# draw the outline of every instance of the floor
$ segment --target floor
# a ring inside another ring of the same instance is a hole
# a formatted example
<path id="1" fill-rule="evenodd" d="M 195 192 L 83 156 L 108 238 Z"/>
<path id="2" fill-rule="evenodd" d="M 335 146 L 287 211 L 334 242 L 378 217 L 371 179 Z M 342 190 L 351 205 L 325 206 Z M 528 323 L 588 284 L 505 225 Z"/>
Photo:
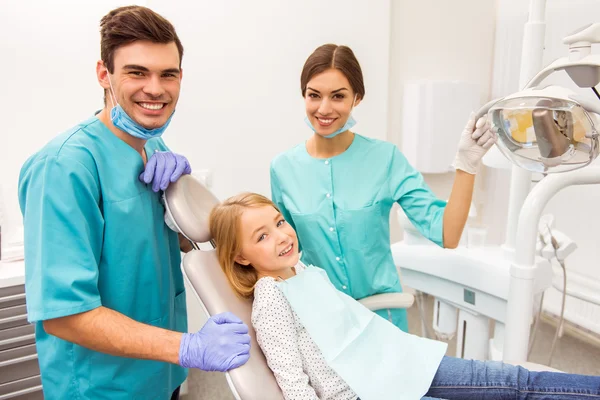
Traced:
<path id="1" fill-rule="evenodd" d="M 565 372 L 591 375 L 600 375 L 600 347 L 572 336 L 565 335 L 560 339 L 556 349 L 551 366 Z M 198 370 L 190 370 L 188 382 L 188 395 L 182 396 L 182 400 L 234 400 L 225 379 L 225 375 L 221 373 L 205 372 Z M 540 325 L 536 340 L 529 361 L 542 364 L 547 364 L 550 349 L 555 330 L 554 326 L 543 321 Z M 413 306 L 408 311 L 409 324 L 411 333 L 421 335 L 421 322 L 417 308 Z M 426 298 L 426 315 L 430 318 L 429 327 L 431 322 L 433 302 L 432 298 Z M 453 356 L 456 348 L 456 338 L 449 342 L 447 354 Z"/>

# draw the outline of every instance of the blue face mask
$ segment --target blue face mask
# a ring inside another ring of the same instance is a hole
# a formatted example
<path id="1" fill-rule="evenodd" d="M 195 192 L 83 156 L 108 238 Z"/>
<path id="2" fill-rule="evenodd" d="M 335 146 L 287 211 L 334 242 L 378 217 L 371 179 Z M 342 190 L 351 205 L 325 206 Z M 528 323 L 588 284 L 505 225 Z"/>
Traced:
<path id="1" fill-rule="evenodd" d="M 111 110 L 110 114 L 111 120 L 115 127 L 137 138 L 147 140 L 154 138 L 160 137 L 164 132 L 168 126 L 174 114 L 174 111 L 164 125 L 160 127 L 152 129 L 148 129 L 142 126 L 133 120 L 117 102 L 113 91 L 112 84 L 109 77 L 110 92 L 115 105 Z"/>
<path id="2" fill-rule="evenodd" d="M 324 135 L 323 137 L 330 139 L 340 134 L 341 133 L 346 131 L 350 129 L 354 126 L 356 125 L 356 120 L 353 118 L 352 113 L 356 100 L 356 96 L 355 96 L 352 107 L 350 113 L 350 114 L 345 124 L 339 129 L 332 133 L 328 135 Z M 317 131 L 316 130 L 310 121 L 307 115 L 305 118 L 305 123 L 315 132 Z"/>

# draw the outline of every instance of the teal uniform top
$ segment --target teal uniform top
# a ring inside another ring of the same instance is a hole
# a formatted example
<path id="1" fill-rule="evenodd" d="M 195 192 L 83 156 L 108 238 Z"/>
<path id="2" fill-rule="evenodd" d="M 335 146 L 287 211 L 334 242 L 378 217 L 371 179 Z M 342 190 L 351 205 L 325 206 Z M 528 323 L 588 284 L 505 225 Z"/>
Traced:
<path id="1" fill-rule="evenodd" d="M 395 145 L 356 134 L 353 141 L 346 151 L 332 158 L 318 159 L 309 155 L 303 143 L 276 157 L 271 164 L 271 182 L 272 198 L 286 219 L 297 231 L 303 263 L 323 268 L 336 288 L 358 300 L 376 294 L 402 291 L 397 270 L 391 255 L 389 221 L 391 208 L 394 202 L 398 202 L 410 220 L 421 233 L 439 246 L 443 245 L 443 218 L 446 202 L 437 198 L 425 183 L 421 174 L 412 167 Z M 408 329 L 405 310 L 379 310 L 378 314 L 391 321 L 404 331 Z"/>
<path id="2" fill-rule="evenodd" d="M 25 238 L 26 298 L 29 321 L 36 323 L 36 340 L 44 395 L 47 400 L 54 399 L 167 399 L 184 380 L 188 371 L 179 366 L 163 362 L 124 358 L 97 352 L 45 333 L 42 321 L 85 312 L 103 305 L 141 323 L 176 331 L 187 332 L 186 303 L 178 236 L 164 224 L 164 209 L 160 195 L 137 179 L 145 167 L 139 153 L 112 133 L 101 121 L 93 117 L 54 139 L 25 162 L 19 180 L 19 201 L 24 220 Z M 168 150 L 162 139 L 150 139 L 144 146 L 149 157 L 157 150 Z"/>

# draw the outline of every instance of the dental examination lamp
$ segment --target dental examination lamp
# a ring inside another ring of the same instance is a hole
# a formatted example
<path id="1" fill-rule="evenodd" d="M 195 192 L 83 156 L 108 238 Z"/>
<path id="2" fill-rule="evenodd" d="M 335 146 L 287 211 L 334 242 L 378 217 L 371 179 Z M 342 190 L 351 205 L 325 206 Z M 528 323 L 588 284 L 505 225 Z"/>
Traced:
<path id="1" fill-rule="evenodd" d="M 564 71 L 579 88 L 591 88 L 600 100 L 600 96 L 595 88 L 600 82 L 600 56 L 591 54 L 592 43 L 600 43 L 600 22 L 582 28 L 564 39 L 564 43 L 569 45 L 569 55 L 554 62 L 544 68 L 531 79 L 522 91 L 489 103 L 478 112 L 478 117 L 487 113 L 493 130 L 498 134 L 497 148 L 514 164 L 527 171 L 546 175 L 527 196 L 520 210 L 514 238 L 514 256 L 510 268 L 510 280 L 504 337 L 503 360 L 526 361 L 533 307 L 534 283 L 537 267 L 535 258 L 536 238 L 538 234 L 538 225 L 543 209 L 552 196 L 565 187 L 572 185 L 600 183 L 600 167 L 581 168 L 589 165 L 599 154 L 600 101 L 590 102 L 568 89 L 558 86 L 541 86 L 542 81 L 555 72 Z"/>
<path id="2" fill-rule="evenodd" d="M 479 117 L 487 113 L 493 130 L 497 132 L 499 140 L 497 145 L 502 154 L 516 165 L 529 171 L 546 174 L 574 170 L 589 165 L 599 154 L 598 126 L 600 122 L 600 103 L 589 102 L 568 89 L 558 86 L 550 86 L 540 87 L 541 82 L 554 72 L 564 70 L 579 87 L 592 89 L 600 99 L 595 87 L 600 81 L 600 55 L 590 55 L 592 43 L 600 43 L 600 22 L 588 26 L 564 39 L 564 43 L 569 44 L 570 56 L 555 61 L 537 74 L 522 91 L 488 103 L 477 113 Z"/>
<path id="3" fill-rule="evenodd" d="M 506 318 L 503 360 L 526 361 L 533 306 L 535 267 L 535 245 L 538 225 L 543 209 L 551 197 L 563 188 L 570 185 L 600 183 L 600 168 L 592 167 L 585 170 L 574 171 L 589 165 L 598 155 L 599 151 L 600 102 L 590 102 L 566 88 L 555 86 L 540 86 L 543 80 L 556 71 L 565 71 L 574 83 L 581 88 L 591 88 L 600 100 L 600 96 L 595 88 L 600 82 L 600 56 L 591 54 L 592 43 L 600 43 L 600 23 L 587 26 L 565 38 L 564 43 L 569 45 L 569 55 L 554 62 L 535 75 L 522 91 L 489 103 L 479 111 L 478 117 L 487 113 L 493 130 L 499 135 L 497 145 L 502 154 L 520 168 L 545 175 L 560 172 L 575 171 L 568 173 L 545 177 L 528 195 L 521 210 L 516 231 L 515 254 L 510 269 L 510 282 Z"/>
<path id="4" fill-rule="evenodd" d="M 499 139 L 495 148 L 513 163 L 505 241 L 502 246 L 470 247 L 461 246 L 454 250 L 446 250 L 433 245 L 418 232 L 403 213 L 399 212 L 400 223 L 404 228 L 404 239 L 392 245 L 392 253 L 404 285 L 434 297 L 434 332 L 441 339 L 457 336 L 456 357 L 501 360 L 523 364 L 527 359 L 534 298 L 552 286 L 553 271 L 551 260 L 536 251 L 541 215 L 548 201 L 563 188 L 573 185 L 600 183 L 600 167 L 588 166 L 599 154 L 600 101 L 589 101 L 565 87 L 543 85 L 543 81 L 554 72 L 564 71 L 578 87 L 593 89 L 600 81 L 600 56 L 591 54 L 592 44 L 600 42 L 600 23 L 586 26 L 563 40 L 569 47 L 569 55 L 543 68 L 542 63 L 545 33 L 545 0 L 532 0 L 524 32 L 519 85 L 522 91 L 488 103 L 478 113 L 478 117 L 486 115 Z M 565 239 L 557 251 L 564 258 L 577 247 Z M 532 172 L 546 175 L 531 191 Z M 489 319 L 495 320 L 493 336 L 489 328 Z"/>

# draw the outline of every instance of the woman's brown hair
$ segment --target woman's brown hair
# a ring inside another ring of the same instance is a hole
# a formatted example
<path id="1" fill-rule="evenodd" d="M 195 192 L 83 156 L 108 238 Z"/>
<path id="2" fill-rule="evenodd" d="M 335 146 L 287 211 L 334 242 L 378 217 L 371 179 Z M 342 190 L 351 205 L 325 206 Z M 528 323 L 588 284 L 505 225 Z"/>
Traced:
<path id="1" fill-rule="evenodd" d="M 365 91 L 362 71 L 360 65 L 353 52 L 349 47 L 332 44 L 326 44 L 319 47 L 309 56 L 304 65 L 301 75 L 301 92 L 303 97 L 305 97 L 308 82 L 316 75 L 330 69 L 337 69 L 341 71 L 349 81 L 351 87 L 358 99 L 364 99 Z"/>

